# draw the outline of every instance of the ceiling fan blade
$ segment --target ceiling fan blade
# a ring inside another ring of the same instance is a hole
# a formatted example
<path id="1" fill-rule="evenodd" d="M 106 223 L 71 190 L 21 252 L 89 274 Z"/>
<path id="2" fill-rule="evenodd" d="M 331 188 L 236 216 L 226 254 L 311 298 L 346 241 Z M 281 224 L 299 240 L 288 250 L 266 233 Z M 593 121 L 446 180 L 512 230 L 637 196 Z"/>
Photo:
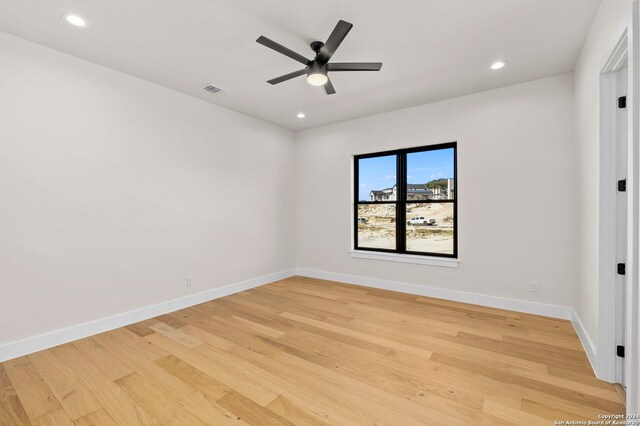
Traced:
<path id="1" fill-rule="evenodd" d="M 302 70 L 295 71 L 267 81 L 269 83 L 273 85 L 283 82 L 302 75 L 306 74 L 306 69 L 302 69 Z"/>
<path id="2" fill-rule="evenodd" d="M 323 85 L 323 89 L 324 89 L 326 95 L 331 95 L 336 93 L 336 92 L 334 88 L 330 79 L 329 79 L 326 81 L 328 82 Z"/>
<path id="3" fill-rule="evenodd" d="M 378 71 L 382 68 L 382 63 L 378 62 L 350 62 L 348 63 L 331 63 L 327 64 L 328 70 L 331 71 Z"/>
<path id="4" fill-rule="evenodd" d="M 286 47 L 264 36 L 260 36 L 256 41 L 261 44 L 276 51 L 297 61 L 305 65 L 307 65 L 310 61 L 310 60 Z"/>
<path id="5" fill-rule="evenodd" d="M 317 56 L 317 60 L 323 63 L 327 63 L 353 26 L 352 24 L 342 20 L 340 20 L 325 43 L 321 48 Z"/>

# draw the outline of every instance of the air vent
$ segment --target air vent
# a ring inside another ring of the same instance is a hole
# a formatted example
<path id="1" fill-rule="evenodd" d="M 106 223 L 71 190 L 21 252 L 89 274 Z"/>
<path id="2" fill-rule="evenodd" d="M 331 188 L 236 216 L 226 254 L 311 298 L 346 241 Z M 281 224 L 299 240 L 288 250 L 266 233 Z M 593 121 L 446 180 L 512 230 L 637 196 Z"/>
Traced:
<path id="1" fill-rule="evenodd" d="M 227 91 L 219 87 L 210 84 L 202 88 L 206 91 L 213 94 L 227 92 Z"/>

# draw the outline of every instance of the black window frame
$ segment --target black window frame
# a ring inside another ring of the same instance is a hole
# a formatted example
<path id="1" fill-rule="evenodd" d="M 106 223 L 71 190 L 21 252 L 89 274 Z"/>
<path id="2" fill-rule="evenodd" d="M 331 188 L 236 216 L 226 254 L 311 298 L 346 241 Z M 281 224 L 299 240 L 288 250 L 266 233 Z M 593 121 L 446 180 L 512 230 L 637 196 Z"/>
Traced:
<path id="1" fill-rule="evenodd" d="M 416 255 L 431 257 L 458 258 L 458 192 L 457 163 L 457 141 L 418 147 L 354 155 L 354 168 L 353 226 L 354 240 L 354 250 L 388 253 Z M 416 202 L 422 204 L 453 203 L 453 254 L 410 251 L 406 249 L 406 204 L 415 204 Z M 453 148 L 453 164 L 454 196 L 452 200 L 416 200 L 410 203 L 407 197 L 407 154 L 440 150 Z M 396 204 L 396 250 L 388 249 L 364 247 L 358 247 L 358 205 L 375 205 L 389 204 Z M 359 160 L 364 159 L 381 157 L 396 155 L 396 181 L 397 195 L 395 201 L 359 201 Z"/>

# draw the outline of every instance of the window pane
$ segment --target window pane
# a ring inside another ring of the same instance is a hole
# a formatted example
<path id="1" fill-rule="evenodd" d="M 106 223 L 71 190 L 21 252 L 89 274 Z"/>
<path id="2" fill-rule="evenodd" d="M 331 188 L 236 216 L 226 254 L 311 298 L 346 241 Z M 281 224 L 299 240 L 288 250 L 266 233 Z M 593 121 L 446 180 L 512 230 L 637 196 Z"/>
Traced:
<path id="1" fill-rule="evenodd" d="M 454 230 L 454 203 L 412 203 L 407 205 L 406 216 L 407 221 L 406 234 L 406 247 L 407 251 L 429 253 L 454 254 L 454 242 L 453 238 Z"/>
<path id="2" fill-rule="evenodd" d="M 396 201 L 396 155 L 387 156 L 361 159 L 359 161 L 359 188 L 358 201 Z"/>
<path id="3" fill-rule="evenodd" d="M 357 221 L 358 231 L 358 246 L 365 248 L 379 248 L 396 250 L 396 208 L 395 204 L 367 204 L 365 205 L 358 205 L 358 217 Z"/>
<path id="4" fill-rule="evenodd" d="M 451 148 L 436 150 L 426 151 L 407 154 L 407 201 L 416 200 L 427 200 L 454 199 L 455 193 L 454 168 L 454 149 Z"/>

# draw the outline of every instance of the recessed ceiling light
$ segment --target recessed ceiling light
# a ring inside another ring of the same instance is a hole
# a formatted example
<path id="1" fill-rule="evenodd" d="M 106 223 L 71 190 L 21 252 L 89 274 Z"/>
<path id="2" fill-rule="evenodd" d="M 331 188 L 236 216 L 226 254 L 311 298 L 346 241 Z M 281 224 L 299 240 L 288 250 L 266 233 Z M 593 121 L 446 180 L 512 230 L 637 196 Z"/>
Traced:
<path id="1" fill-rule="evenodd" d="M 306 117 L 306 115 L 302 112 L 301 112 L 297 114 L 297 118 L 302 119 Z"/>
<path id="2" fill-rule="evenodd" d="M 498 70 L 502 68 L 506 65 L 506 62 L 502 61 L 497 61 L 492 64 L 490 68 L 493 70 Z"/>
<path id="3" fill-rule="evenodd" d="M 85 27 L 87 26 L 87 22 L 81 17 L 77 15 L 73 14 L 65 14 L 64 16 L 63 14 L 63 19 L 68 23 L 77 27 Z"/>

